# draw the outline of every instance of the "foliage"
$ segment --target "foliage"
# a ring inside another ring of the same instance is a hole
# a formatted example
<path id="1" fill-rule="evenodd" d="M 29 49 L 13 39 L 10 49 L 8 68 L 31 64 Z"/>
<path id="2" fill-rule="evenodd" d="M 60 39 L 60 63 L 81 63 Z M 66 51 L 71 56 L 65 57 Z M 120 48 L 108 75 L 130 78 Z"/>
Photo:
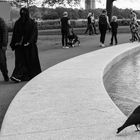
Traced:
<path id="1" fill-rule="evenodd" d="M 43 3 L 43 5 L 47 4 L 51 6 L 58 5 L 60 6 L 61 5 L 65 6 L 67 4 L 71 6 L 71 7 L 75 5 L 79 5 L 80 4 L 80 0 L 44 0 Z"/>
<path id="2" fill-rule="evenodd" d="M 25 5 L 29 6 L 35 3 L 36 0 L 12 0 L 18 3 L 18 5 L 27 4 Z"/>
<path id="3" fill-rule="evenodd" d="M 41 7 L 43 8 L 38 8 L 35 6 L 31 6 L 30 8 L 30 12 L 31 12 L 34 18 L 39 17 L 43 19 L 56 19 L 61 18 L 64 11 L 67 11 L 69 13 L 69 17 L 72 19 L 86 19 L 89 12 L 93 12 L 96 19 L 98 18 L 101 13 L 102 9 L 87 10 L 81 9 L 74 9 L 70 8 L 58 7 L 54 9 L 55 8 L 49 8 Z M 130 18 L 130 13 L 131 9 L 120 9 L 116 7 L 113 7 L 112 11 L 112 15 L 114 15 L 118 17 L 118 19 L 126 19 Z M 138 13 L 136 12 L 138 18 L 140 18 L 140 13 Z"/>

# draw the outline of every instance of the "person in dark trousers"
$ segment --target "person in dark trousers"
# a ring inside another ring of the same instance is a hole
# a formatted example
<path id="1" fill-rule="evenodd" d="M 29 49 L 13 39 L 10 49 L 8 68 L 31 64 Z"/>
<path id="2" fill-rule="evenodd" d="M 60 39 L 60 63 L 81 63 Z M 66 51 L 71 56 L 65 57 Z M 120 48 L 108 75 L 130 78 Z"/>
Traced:
<path id="1" fill-rule="evenodd" d="M 110 29 L 111 28 L 110 25 L 107 14 L 107 11 L 105 10 L 103 10 L 101 15 L 99 17 L 99 23 L 100 37 L 100 45 L 101 47 L 105 47 L 104 43 L 107 29 L 109 28 Z"/>
<path id="2" fill-rule="evenodd" d="M 118 43 L 117 36 L 117 31 L 118 27 L 117 18 L 118 17 L 114 16 L 112 18 L 111 24 L 110 22 L 112 36 L 111 39 L 111 41 L 110 45 L 113 45 L 113 39 L 115 39 L 115 45 L 119 44 Z"/>
<path id="3" fill-rule="evenodd" d="M 38 34 L 37 24 L 34 20 L 30 18 L 28 9 L 24 7 L 20 9 L 20 17 L 15 23 L 13 31 L 12 39 L 10 45 L 13 51 L 15 51 L 15 66 L 14 70 L 10 79 L 15 82 L 26 81 L 30 80 L 41 72 L 40 62 L 39 61 L 37 45 L 36 46 Z"/>
<path id="4" fill-rule="evenodd" d="M 6 24 L 4 20 L 4 18 L 3 20 L 0 16 L 0 69 L 4 78 L 4 81 L 7 81 L 5 82 L 9 81 L 8 72 L 6 60 L 6 53 L 8 41 L 8 29 Z"/>
<path id="5" fill-rule="evenodd" d="M 91 20 L 92 13 L 91 12 L 90 12 L 87 17 L 87 27 L 85 33 L 86 35 L 88 31 L 90 36 L 91 35 L 93 34 L 92 19 Z"/>
<path id="6" fill-rule="evenodd" d="M 69 48 L 68 45 L 68 38 L 70 23 L 70 19 L 68 18 L 68 14 L 69 13 L 65 12 L 63 13 L 63 17 L 62 17 L 60 22 L 61 26 L 62 42 L 62 47 L 65 48 Z"/>
<path id="7" fill-rule="evenodd" d="M 91 19 L 92 29 L 92 33 L 94 29 L 94 33 L 97 34 L 98 34 L 96 30 L 95 21 L 94 13 L 92 13 Z"/>

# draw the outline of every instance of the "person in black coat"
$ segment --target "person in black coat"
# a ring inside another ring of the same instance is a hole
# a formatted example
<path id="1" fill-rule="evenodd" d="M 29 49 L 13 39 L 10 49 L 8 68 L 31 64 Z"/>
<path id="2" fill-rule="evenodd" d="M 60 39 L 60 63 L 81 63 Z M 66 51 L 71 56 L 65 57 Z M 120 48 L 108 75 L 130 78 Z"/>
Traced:
<path id="1" fill-rule="evenodd" d="M 7 81 L 5 82 L 9 81 L 8 72 L 6 60 L 6 52 L 8 41 L 8 29 L 6 24 L 3 18 L 0 17 L 0 69 L 4 78 L 4 81 Z"/>
<path id="2" fill-rule="evenodd" d="M 60 21 L 61 28 L 62 40 L 62 47 L 65 48 L 69 48 L 68 45 L 68 37 L 70 24 L 70 20 L 68 16 L 68 12 L 65 11 L 63 14 L 63 16 Z"/>
<path id="3" fill-rule="evenodd" d="M 105 10 L 103 10 L 101 15 L 99 17 L 99 24 L 100 38 L 100 45 L 101 47 L 105 47 L 105 45 L 104 45 L 106 33 L 108 28 L 110 29 L 111 28 L 110 25 L 109 20 L 107 15 L 107 11 Z"/>
<path id="4" fill-rule="evenodd" d="M 12 74 L 11 79 L 13 81 L 18 82 L 23 81 L 27 81 L 31 79 L 37 75 L 41 72 L 41 68 L 39 60 L 38 53 L 37 44 L 36 46 L 38 34 L 37 24 L 34 20 L 30 18 L 28 9 L 26 8 L 21 8 L 20 13 L 20 17 L 15 23 L 13 31 L 12 39 L 10 45 L 13 51 L 15 51 L 15 68 Z"/>

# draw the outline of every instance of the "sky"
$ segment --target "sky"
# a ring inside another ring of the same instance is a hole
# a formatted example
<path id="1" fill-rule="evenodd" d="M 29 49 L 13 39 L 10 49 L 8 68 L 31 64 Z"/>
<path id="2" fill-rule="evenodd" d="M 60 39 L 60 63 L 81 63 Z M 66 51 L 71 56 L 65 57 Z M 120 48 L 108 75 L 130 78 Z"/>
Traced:
<path id="1" fill-rule="evenodd" d="M 126 8 L 131 8 L 135 10 L 140 10 L 140 0 L 117 0 L 113 2 L 113 5 L 119 8 L 125 9 Z M 106 0 L 96 0 L 96 8 L 105 8 L 106 6 Z M 85 0 L 82 0 L 82 6 L 84 2 L 84 1 Z M 98 2 L 101 1 L 101 3 Z"/>
<path id="2" fill-rule="evenodd" d="M 125 9 L 126 8 L 131 8 L 135 10 L 140 10 L 140 0 L 118 0 L 114 1 L 113 5 L 119 8 Z M 106 6 L 106 0 L 101 0 L 96 0 L 96 8 L 105 8 Z M 80 7 L 84 7 L 84 1 L 86 0 L 81 0 L 81 4 L 82 6 Z M 42 0 L 37 0 L 38 1 L 38 5 Z M 102 2 L 100 3 L 99 1 L 100 1 Z"/>

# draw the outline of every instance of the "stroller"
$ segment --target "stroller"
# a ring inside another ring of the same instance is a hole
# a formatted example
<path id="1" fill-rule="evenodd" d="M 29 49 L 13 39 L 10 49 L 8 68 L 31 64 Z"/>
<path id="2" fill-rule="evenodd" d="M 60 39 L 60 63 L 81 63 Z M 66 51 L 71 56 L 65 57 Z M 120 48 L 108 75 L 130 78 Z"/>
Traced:
<path id="1" fill-rule="evenodd" d="M 69 30 L 68 41 L 68 45 L 71 47 L 75 47 L 75 45 L 77 42 L 79 47 L 80 43 L 78 36 L 74 33 L 73 28 L 70 28 Z"/>

